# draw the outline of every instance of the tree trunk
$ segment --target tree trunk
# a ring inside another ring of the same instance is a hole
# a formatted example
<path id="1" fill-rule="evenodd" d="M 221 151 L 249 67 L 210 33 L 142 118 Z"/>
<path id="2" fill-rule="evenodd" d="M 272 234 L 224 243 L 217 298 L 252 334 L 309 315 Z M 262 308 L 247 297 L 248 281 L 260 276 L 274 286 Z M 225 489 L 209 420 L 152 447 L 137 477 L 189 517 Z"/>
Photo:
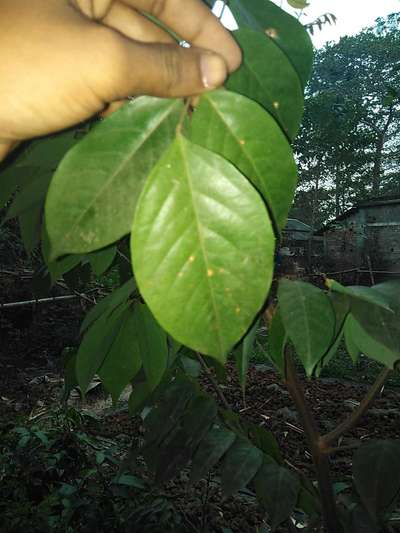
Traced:
<path id="1" fill-rule="evenodd" d="M 376 143 L 374 162 L 372 173 L 372 190 L 373 196 L 379 196 L 380 191 L 381 179 L 382 155 L 384 143 L 384 135 L 383 133 L 378 136 Z"/>

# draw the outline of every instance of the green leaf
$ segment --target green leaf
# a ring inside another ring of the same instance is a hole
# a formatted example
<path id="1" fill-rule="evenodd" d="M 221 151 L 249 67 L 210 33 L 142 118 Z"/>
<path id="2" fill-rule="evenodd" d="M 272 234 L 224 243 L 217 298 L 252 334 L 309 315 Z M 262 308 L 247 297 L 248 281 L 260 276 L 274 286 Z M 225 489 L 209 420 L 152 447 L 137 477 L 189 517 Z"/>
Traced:
<path id="1" fill-rule="evenodd" d="M 272 318 L 268 332 L 268 346 L 267 355 L 281 374 L 283 377 L 285 374 L 285 359 L 284 352 L 287 341 L 287 335 L 282 318 L 282 316 L 279 306 L 275 312 Z"/>
<path id="2" fill-rule="evenodd" d="M 393 500 L 400 490 L 400 445 L 398 441 L 384 440 L 372 440 L 363 445 L 358 448 L 354 456 L 353 463 L 353 470 L 354 480 L 357 490 L 364 505 L 375 520 L 383 514 L 388 507 L 392 504 Z"/>
<path id="3" fill-rule="evenodd" d="M 178 341 L 195 350 L 215 357 L 223 362 L 228 351 L 245 333 L 264 301 L 272 279 L 274 240 L 273 230 L 261 198 L 242 175 L 229 162 L 179 136 L 149 177 L 138 204 L 132 230 L 131 243 L 134 272 L 142 295 L 162 327 Z"/>
<path id="4" fill-rule="evenodd" d="M 128 410 L 130 415 L 133 416 L 137 414 L 144 406 L 151 396 L 152 392 L 147 382 L 142 382 L 134 385 L 128 401 Z"/>
<path id="5" fill-rule="evenodd" d="M 226 158 L 233 164 L 250 180 L 266 201 L 279 229 L 283 229 L 286 223 L 288 212 L 291 206 L 297 179 L 297 171 L 290 145 L 275 120 L 256 103 L 238 94 L 220 90 L 205 94 L 201 98 L 194 112 L 191 124 L 190 138 L 193 142 L 211 150 Z"/>
<path id="6" fill-rule="evenodd" d="M 311 375 L 316 365 L 327 351 L 331 344 L 334 337 L 336 319 L 332 305 L 327 295 L 321 290 L 310 284 L 299 281 L 291 281 L 282 279 L 279 284 L 278 298 L 284 326 L 289 337 L 293 343 L 306 371 L 307 375 Z"/>
<path id="7" fill-rule="evenodd" d="M 122 474 L 114 479 L 113 482 L 115 484 L 124 485 L 130 487 L 141 489 L 145 489 L 145 485 L 143 481 L 137 477 L 130 474 Z"/>
<path id="8" fill-rule="evenodd" d="M 20 187 L 22 188 L 35 178 L 40 171 L 40 168 L 36 166 L 29 166 L 19 167 L 14 164 L 12 164 L 0 172 L 0 208 L 3 208 L 7 203 L 11 197 Z"/>
<path id="9" fill-rule="evenodd" d="M 112 264 L 116 254 L 117 249 L 116 246 L 112 246 L 90 253 L 87 257 L 90 263 L 91 267 L 93 271 L 97 276 L 101 276 Z"/>
<path id="10" fill-rule="evenodd" d="M 301 10 L 305 8 L 310 4 L 305 1 L 306 0 L 287 0 L 288 4 L 295 9 L 299 9 Z"/>
<path id="11" fill-rule="evenodd" d="M 229 77 L 226 85 L 228 89 L 246 96 L 262 105 L 276 119 L 289 140 L 293 140 L 298 131 L 303 113 L 303 92 L 298 75 L 284 53 L 271 39 L 264 34 L 246 28 L 233 32 L 234 36 L 243 50 L 244 58 L 241 67 Z"/>
<path id="12" fill-rule="evenodd" d="M 272 432 L 268 431 L 264 427 L 251 423 L 246 423 L 247 433 L 248 431 L 248 436 L 253 444 L 263 452 L 277 462 L 282 464 L 283 460 L 278 443 L 275 438 Z"/>
<path id="13" fill-rule="evenodd" d="M 355 318 L 350 314 L 346 321 L 346 344 L 348 349 L 350 349 L 349 354 L 354 361 L 357 352 L 363 354 L 372 359 L 376 360 L 389 368 L 394 368 L 395 364 L 400 358 L 400 353 L 399 349 L 393 350 L 387 347 L 384 343 L 369 335 L 367 330 L 363 328 Z M 378 323 L 375 327 L 378 328 Z"/>
<path id="14" fill-rule="evenodd" d="M 156 482 L 165 482 L 173 477 L 186 464 L 193 454 L 200 442 L 208 432 L 217 415 L 217 406 L 215 402 L 211 397 L 204 395 L 198 395 L 191 401 L 187 410 L 182 418 L 181 427 L 177 429 L 167 441 L 166 446 L 162 446 L 157 462 Z"/>
<path id="15" fill-rule="evenodd" d="M 348 530 L 346 530 L 346 533 L 382 533 L 381 527 L 374 523 L 367 510 L 360 504 L 352 509 L 351 514 L 351 524 Z"/>
<path id="16" fill-rule="evenodd" d="M 121 325 L 121 315 L 124 309 L 120 309 L 108 316 L 103 315 L 85 334 L 78 350 L 76 362 L 76 375 L 79 386 L 84 395 L 92 379 L 102 364 L 118 332 Z"/>
<path id="17" fill-rule="evenodd" d="M 25 212 L 30 210 L 35 207 L 42 206 L 53 174 L 44 172 L 39 169 L 16 195 L 3 221 L 5 221 L 20 215 Z"/>
<path id="18" fill-rule="evenodd" d="M 190 475 L 190 482 L 194 484 L 207 475 L 208 472 L 215 466 L 225 453 L 231 446 L 235 440 L 236 436 L 232 431 L 222 427 L 214 426 L 216 427 L 212 428 L 201 442 L 195 454 Z"/>
<path id="19" fill-rule="evenodd" d="M 21 237 L 27 254 L 31 254 L 33 250 L 37 247 L 40 241 L 41 236 L 42 214 L 42 206 L 38 205 L 20 215 L 18 220 L 20 229 Z"/>
<path id="20" fill-rule="evenodd" d="M 267 510 L 269 522 L 273 532 L 284 521 L 289 518 L 296 504 L 300 487 L 299 479 L 291 472 L 287 469 L 277 465 L 269 464 L 261 467 L 254 480 L 257 496 L 260 501 Z"/>
<path id="21" fill-rule="evenodd" d="M 386 310 L 391 311 L 390 303 L 388 297 L 370 287 L 362 286 L 342 286 L 339 282 L 332 280 L 327 280 L 326 283 L 330 290 L 350 297 L 352 302 L 363 302 L 381 307 Z M 364 305 L 366 309 L 370 308 Z"/>
<path id="22" fill-rule="evenodd" d="M 166 436 L 178 423 L 185 411 L 189 402 L 195 394 L 195 389 L 193 385 L 188 379 L 177 378 L 174 382 L 168 385 L 166 393 L 158 405 L 154 407 L 145 419 L 144 424 L 146 432 L 145 439 L 147 444 L 154 443 L 159 444 Z"/>
<path id="23" fill-rule="evenodd" d="M 344 325 L 344 336 L 345 344 L 348 354 L 355 365 L 357 363 L 360 355 L 360 350 L 355 343 L 353 339 L 357 334 L 356 332 L 352 332 L 354 319 L 350 314 L 346 319 Z"/>
<path id="24" fill-rule="evenodd" d="M 361 326 L 375 342 L 382 345 L 394 354 L 400 355 L 400 306 L 398 302 L 396 305 L 395 311 L 389 311 L 376 305 L 366 305 L 361 301 L 353 300 L 351 307 L 351 312 L 353 316 Z"/>
<path id="25" fill-rule="evenodd" d="M 245 439 L 238 437 L 235 441 L 232 447 L 228 450 L 223 463 L 221 477 L 221 488 L 224 495 L 229 496 L 243 488 L 253 479 L 261 465 L 263 460 L 263 455 L 261 451 L 250 443 Z"/>
<path id="26" fill-rule="evenodd" d="M 244 338 L 236 348 L 234 353 L 235 357 L 237 372 L 238 370 L 239 380 L 243 394 L 245 393 L 247 375 L 250 357 L 251 357 L 255 339 L 259 323 L 259 320 L 256 321 L 247 333 Z"/>
<path id="27" fill-rule="evenodd" d="M 333 341 L 327 352 L 319 362 L 315 371 L 316 376 L 319 377 L 323 367 L 327 365 L 336 354 L 340 345 L 343 336 L 345 320 L 349 312 L 350 306 L 348 297 L 343 294 L 329 292 L 328 297 L 331 302 L 335 315 L 335 331 Z"/>
<path id="28" fill-rule="evenodd" d="M 306 30 L 298 20 L 280 8 L 275 4 L 267 0 L 230 0 L 229 6 L 239 26 L 241 27 L 245 26 L 265 33 L 286 55 L 296 70 L 304 89 L 310 77 L 313 59 L 313 46 L 310 38 Z M 295 0 L 303 2 L 305 0 Z"/>
<path id="29" fill-rule="evenodd" d="M 31 141 L 28 146 L 17 159 L 16 165 L 19 166 L 33 165 L 52 172 L 56 169 L 59 163 L 66 153 L 76 144 L 80 141 L 81 135 L 86 133 L 89 126 L 85 125 L 78 128 L 73 128 L 54 134 Z"/>
<path id="30" fill-rule="evenodd" d="M 147 379 L 147 383 L 152 391 L 160 382 L 167 368 L 168 358 L 168 354 L 167 335 L 158 324 L 147 306 L 143 304 L 137 304 L 135 310 L 134 317 L 136 326 L 135 329 L 138 334 L 137 340 L 144 369 Z"/>
<path id="31" fill-rule="evenodd" d="M 142 365 L 142 361 L 140 355 L 139 337 L 143 332 L 137 329 L 137 323 L 135 315 L 136 308 L 128 307 L 121 316 L 121 324 L 118 332 L 98 372 L 103 384 L 107 391 L 111 393 L 113 401 L 117 401 L 122 391 L 139 371 Z"/>
<path id="32" fill-rule="evenodd" d="M 83 261 L 83 256 L 79 255 L 69 255 L 48 264 L 48 269 L 51 276 L 52 284 L 61 278 L 67 273 L 72 270 L 79 265 Z"/>
<path id="33" fill-rule="evenodd" d="M 46 203 L 46 221 L 52 249 L 52 258 L 68 253 L 86 253 L 109 245 L 128 233 L 134 213 L 137 200 L 146 178 L 160 157 L 172 141 L 183 104 L 181 100 L 166 100 L 147 97 L 140 97 L 127 104 L 93 129 L 80 143 L 70 150 L 59 166 L 52 180 Z"/>
<path id="34" fill-rule="evenodd" d="M 134 279 L 132 278 L 105 297 L 98 302 L 95 306 L 90 309 L 82 323 L 81 328 L 81 333 L 90 327 L 91 324 L 95 322 L 98 318 L 104 314 L 109 315 L 116 307 L 125 302 L 134 291 L 136 287 Z"/>

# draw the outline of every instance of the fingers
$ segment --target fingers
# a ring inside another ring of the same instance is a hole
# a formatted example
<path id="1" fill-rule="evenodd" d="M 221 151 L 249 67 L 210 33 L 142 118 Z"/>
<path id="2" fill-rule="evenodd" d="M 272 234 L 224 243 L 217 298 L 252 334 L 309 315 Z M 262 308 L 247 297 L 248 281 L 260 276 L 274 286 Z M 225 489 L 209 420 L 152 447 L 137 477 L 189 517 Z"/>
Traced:
<path id="1" fill-rule="evenodd" d="M 183 48 L 174 44 L 144 44 L 135 42 L 118 35 L 113 44 L 108 43 L 106 49 L 108 53 L 102 55 L 104 63 L 97 67 L 102 70 L 93 71 L 93 86 L 102 100 L 106 102 L 123 99 L 130 95 L 137 95 L 144 94 L 162 97 L 180 97 L 200 94 L 206 90 L 218 87 L 224 82 L 228 72 L 227 65 L 220 56 L 197 48 Z"/>
<path id="2" fill-rule="evenodd" d="M 126 4 L 138 10 L 151 14 L 188 42 L 197 47 L 201 47 L 220 54 L 225 60 L 230 71 L 237 69 L 241 62 L 241 52 L 239 47 L 229 33 L 201 0 L 124 0 Z"/>
<path id="3" fill-rule="evenodd" d="M 166 32 L 143 15 L 121 2 L 115 1 L 100 22 L 105 25 L 114 29 L 131 39 L 142 42 L 155 43 L 170 43 L 174 42 L 173 38 Z"/>
<path id="4" fill-rule="evenodd" d="M 111 8 L 114 0 L 70 0 L 70 3 L 74 6 L 89 18 L 95 20 L 99 20 L 103 19 Z"/>
<path id="5" fill-rule="evenodd" d="M 122 2 L 110 0 L 70 0 L 72 4 L 91 19 L 100 20 L 105 24 L 119 31 L 128 37 L 145 42 L 169 42 L 165 32 L 139 14 L 138 11 L 144 12 L 154 16 L 182 38 L 194 46 L 216 52 L 224 58 L 230 72 L 238 68 L 241 62 L 241 50 L 229 33 L 207 7 L 199 0 L 126 0 Z M 129 7 L 134 9 L 129 11 Z"/>

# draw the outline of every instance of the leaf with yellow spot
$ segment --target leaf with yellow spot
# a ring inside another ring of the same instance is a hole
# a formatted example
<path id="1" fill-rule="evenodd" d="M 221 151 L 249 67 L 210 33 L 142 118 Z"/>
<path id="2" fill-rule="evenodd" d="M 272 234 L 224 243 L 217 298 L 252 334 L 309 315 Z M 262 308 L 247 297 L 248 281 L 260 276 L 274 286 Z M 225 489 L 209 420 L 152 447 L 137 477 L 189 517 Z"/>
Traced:
<path id="1" fill-rule="evenodd" d="M 313 46 L 307 31 L 304 27 L 297 19 L 278 7 L 276 4 L 268 0 L 230 0 L 229 6 L 240 28 L 246 27 L 263 33 L 269 37 L 284 53 L 296 71 L 302 84 L 303 90 L 311 74 L 313 58 Z M 305 4 L 304 0 L 291 0 L 299 3 Z"/>
<path id="2" fill-rule="evenodd" d="M 221 90 L 208 93 L 202 96 L 193 114 L 191 123 L 190 136 L 192 141 L 219 154 L 227 159 L 237 167 L 252 183 L 265 199 L 279 229 L 285 226 L 289 210 L 292 202 L 297 180 L 297 171 L 291 148 L 287 139 L 271 115 L 264 110 L 260 105 L 241 95 L 225 90 Z"/>
<path id="3" fill-rule="evenodd" d="M 241 67 L 229 77 L 226 86 L 231 90 L 248 97 L 263 106 L 277 121 L 288 138 L 292 141 L 298 131 L 303 112 L 303 92 L 299 76 L 285 54 L 265 33 L 257 32 L 247 28 L 243 28 L 233 33 L 243 50 L 244 55 Z"/>
<path id="4" fill-rule="evenodd" d="M 224 361 L 228 352 L 247 330 L 257 312 L 263 304 L 271 282 L 273 269 L 274 235 L 267 211 L 258 193 L 234 166 L 219 156 L 179 136 L 150 175 L 138 202 L 131 235 L 131 247 L 134 272 L 141 294 L 161 326 L 176 340 L 195 350 Z"/>

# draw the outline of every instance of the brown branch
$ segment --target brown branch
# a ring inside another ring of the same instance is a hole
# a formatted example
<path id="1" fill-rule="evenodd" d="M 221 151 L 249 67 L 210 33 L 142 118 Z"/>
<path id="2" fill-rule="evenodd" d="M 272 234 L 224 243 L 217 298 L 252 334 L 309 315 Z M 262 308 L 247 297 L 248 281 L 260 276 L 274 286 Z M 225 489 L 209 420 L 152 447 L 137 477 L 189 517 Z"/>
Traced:
<path id="1" fill-rule="evenodd" d="M 323 454 L 319 446 L 320 437 L 315 420 L 306 402 L 302 385 L 298 377 L 290 352 L 290 347 L 286 347 L 285 352 L 285 360 L 286 370 L 285 375 L 287 388 L 294 402 L 304 429 L 311 452 L 316 474 L 321 502 L 322 512 L 325 529 L 327 533 L 339 533 L 341 529 L 338 519 L 337 511 L 330 472 L 329 456 Z"/>
<path id="2" fill-rule="evenodd" d="M 195 352 L 199 361 L 209 380 L 218 396 L 225 409 L 230 410 L 231 408 L 225 396 L 218 383 L 215 379 L 210 369 L 202 356 L 199 352 Z"/>
<path id="3" fill-rule="evenodd" d="M 354 410 L 350 416 L 330 432 L 320 437 L 319 444 L 320 450 L 324 453 L 329 453 L 329 445 L 336 441 L 340 436 L 354 427 L 359 420 L 365 413 L 382 388 L 392 370 L 388 368 L 384 368 L 380 373 L 372 386 L 362 400 L 358 407 Z"/>

